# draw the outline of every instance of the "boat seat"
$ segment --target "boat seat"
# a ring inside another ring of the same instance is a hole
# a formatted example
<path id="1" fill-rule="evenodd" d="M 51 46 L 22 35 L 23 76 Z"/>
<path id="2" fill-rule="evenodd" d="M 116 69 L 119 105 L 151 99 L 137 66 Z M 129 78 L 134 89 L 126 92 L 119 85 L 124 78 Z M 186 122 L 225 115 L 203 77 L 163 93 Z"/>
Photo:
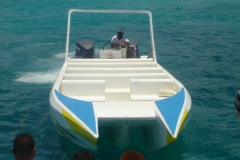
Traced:
<path id="1" fill-rule="evenodd" d="M 157 67 L 157 63 L 155 62 L 127 62 L 123 63 L 119 62 L 105 63 L 91 63 L 83 62 L 79 63 L 75 62 L 71 62 L 66 65 L 70 68 L 126 68 L 130 67 L 137 68 L 137 67 L 142 68 L 153 67 Z"/>
<path id="2" fill-rule="evenodd" d="M 104 90 L 106 91 L 106 100 L 109 101 L 128 101 L 132 100 L 130 98 L 130 89 L 108 89 Z"/>
<path id="3" fill-rule="evenodd" d="M 129 89 L 130 87 L 130 79 L 168 79 L 168 77 L 166 73 L 149 73 L 141 74 L 137 73 L 135 74 L 64 74 L 63 79 L 66 80 L 105 80 L 105 83 L 106 89 Z"/>
<path id="4" fill-rule="evenodd" d="M 159 67 L 155 67 L 153 68 L 147 67 L 149 68 L 67 68 L 66 72 L 69 74 L 101 74 L 126 74 L 143 73 L 163 73 L 163 68 Z"/>
<path id="5" fill-rule="evenodd" d="M 135 59 L 136 58 L 132 59 L 101 59 L 97 58 L 89 59 L 80 59 L 72 58 L 68 58 L 68 63 L 70 62 L 85 63 L 113 63 L 117 62 L 120 63 L 135 62 L 133 63 L 138 62 L 153 62 L 153 59 L 151 58 L 147 58 L 139 59 L 141 58 L 137 59 L 139 58 Z"/>
<path id="6" fill-rule="evenodd" d="M 131 79 L 130 88 L 130 96 L 132 100 L 152 100 L 166 98 L 166 96 L 162 97 L 159 96 L 159 92 L 162 90 L 169 90 L 178 91 L 179 89 L 172 79 Z"/>
<path id="7" fill-rule="evenodd" d="M 62 80 L 61 87 L 61 93 L 67 96 L 78 99 L 94 101 L 104 101 L 105 99 L 105 81 L 103 80 Z"/>

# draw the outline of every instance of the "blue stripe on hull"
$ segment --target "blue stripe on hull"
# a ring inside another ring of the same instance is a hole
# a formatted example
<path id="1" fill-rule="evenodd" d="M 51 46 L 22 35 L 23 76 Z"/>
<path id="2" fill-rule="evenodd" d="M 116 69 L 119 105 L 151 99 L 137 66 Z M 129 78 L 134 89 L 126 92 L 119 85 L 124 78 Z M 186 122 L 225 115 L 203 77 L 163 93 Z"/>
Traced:
<path id="1" fill-rule="evenodd" d="M 177 124 L 181 111 L 182 110 L 185 99 L 185 92 L 183 87 L 178 93 L 168 98 L 156 101 L 155 102 L 156 105 L 159 110 L 164 118 L 170 129 L 172 134 L 174 135 L 176 128 Z"/>
<path id="2" fill-rule="evenodd" d="M 92 102 L 90 102 L 74 99 L 66 96 L 60 93 L 56 90 L 55 89 L 55 93 L 58 99 L 74 114 L 91 130 L 96 134 L 97 134 L 96 121 L 94 113 L 94 111 L 93 107 Z"/>

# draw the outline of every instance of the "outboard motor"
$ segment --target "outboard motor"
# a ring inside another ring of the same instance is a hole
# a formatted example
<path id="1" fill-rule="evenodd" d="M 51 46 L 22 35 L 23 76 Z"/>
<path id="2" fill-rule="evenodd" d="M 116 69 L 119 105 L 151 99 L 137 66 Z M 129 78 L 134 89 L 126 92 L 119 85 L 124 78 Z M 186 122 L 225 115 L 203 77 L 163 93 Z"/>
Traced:
<path id="1" fill-rule="evenodd" d="M 76 43 L 76 51 L 75 56 L 79 57 L 88 58 L 94 58 L 94 44 L 93 40 L 78 40 Z"/>
<path id="2" fill-rule="evenodd" d="M 234 102 L 235 106 L 239 113 L 240 111 L 240 88 L 239 88 L 235 97 Z"/>
<path id="3" fill-rule="evenodd" d="M 138 41 L 136 40 L 130 40 L 129 50 L 130 50 L 129 54 L 131 54 L 126 56 L 129 58 L 138 58 L 139 56 Z"/>

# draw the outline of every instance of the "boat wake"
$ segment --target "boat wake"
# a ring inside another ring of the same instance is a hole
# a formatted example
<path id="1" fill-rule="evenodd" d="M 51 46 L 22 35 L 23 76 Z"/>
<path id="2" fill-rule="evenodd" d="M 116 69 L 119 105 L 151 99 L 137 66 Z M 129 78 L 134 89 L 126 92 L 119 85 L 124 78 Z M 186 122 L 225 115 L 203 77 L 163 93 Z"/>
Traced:
<path id="1" fill-rule="evenodd" d="M 19 77 L 21 78 L 15 79 L 15 81 L 25 83 L 31 83 L 44 84 L 48 83 L 50 84 L 54 83 L 59 72 L 59 70 L 51 70 L 53 71 L 41 72 L 30 72 L 24 73 Z"/>
<path id="2" fill-rule="evenodd" d="M 59 53 L 55 55 L 54 56 L 54 57 L 59 58 L 65 58 L 65 53 Z M 71 54 L 75 53 L 73 52 L 71 53 L 69 54 Z"/>
<path id="3" fill-rule="evenodd" d="M 59 72 L 59 67 L 60 64 L 62 64 L 62 61 L 59 60 L 65 58 L 65 53 L 55 53 L 53 57 L 54 58 L 43 60 L 44 59 L 38 60 L 38 63 L 34 63 L 36 68 L 46 67 L 49 70 L 44 71 L 30 72 L 23 72 L 19 74 L 18 78 L 13 81 L 24 83 L 41 84 L 53 84 L 56 79 Z M 73 55 L 74 53 L 75 52 L 70 52 L 70 55 Z M 54 69 L 52 68 L 56 68 L 57 67 L 58 69 Z M 41 63 L 44 61 L 44 64 Z"/>

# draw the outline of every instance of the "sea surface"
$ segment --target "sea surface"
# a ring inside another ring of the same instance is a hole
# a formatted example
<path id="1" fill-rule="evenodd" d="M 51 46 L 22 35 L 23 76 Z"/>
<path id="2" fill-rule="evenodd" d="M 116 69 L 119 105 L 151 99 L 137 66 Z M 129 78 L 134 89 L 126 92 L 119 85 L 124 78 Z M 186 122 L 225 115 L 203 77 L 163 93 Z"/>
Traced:
<path id="1" fill-rule="evenodd" d="M 27 132 L 33 135 L 36 143 L 37 152 L 34 160 L 68 160 L 75 152 L 83 149 L 64 137 L 58 135 L 50 118 L 49 103 L 49 93 L 64 61 L 66 41 L 67 15 L 69 9 L 97 9 L 148 10 L 153 13 L 154 34 L 157 57 L 158 62 L 187 88 L 192 98 L 191 118 L 188 124 L 175 142 L 152 153 L 147 150 L 137 129 L 133 131 L 132 141 L 136 143 L 128 148 L 138 151 L 148 160 L 234 160 L 240 159 L 240 120 L 237 116 L 233 101 L 237 90 L 240 86 L 240 0 L 158 0 L 154 1 L 136 0 L 104 0 L 100 1 L 90 0 L 43 0 L 39 1 L 27 0 L 0 0 L 0 160 L 10 160 L 14 158 L 10 150 L 15 136 L 22 132 Z M 79 38 L 87 38 L 94 39 L 96 56 L 102 47 L 116 32 L 119 27 L 124 28 L 125 36 L 139 40 L 140 55 L 148 52 L 149 40 L 148 22 L 144 16 L 140 18 L 117 14 L 113 16 L 106 15 L 94 16 L 87 15 L 80 17 L 73 17 L 77 20 L 72 23 L 72 28 L 69 52 L 73 54 L 75 49 L 75 40 Z M 109 140 L 102 140 L 98 151 L 94 153 L 98 160 L 118 160 L 124 151 L 113 146 Z"/>

